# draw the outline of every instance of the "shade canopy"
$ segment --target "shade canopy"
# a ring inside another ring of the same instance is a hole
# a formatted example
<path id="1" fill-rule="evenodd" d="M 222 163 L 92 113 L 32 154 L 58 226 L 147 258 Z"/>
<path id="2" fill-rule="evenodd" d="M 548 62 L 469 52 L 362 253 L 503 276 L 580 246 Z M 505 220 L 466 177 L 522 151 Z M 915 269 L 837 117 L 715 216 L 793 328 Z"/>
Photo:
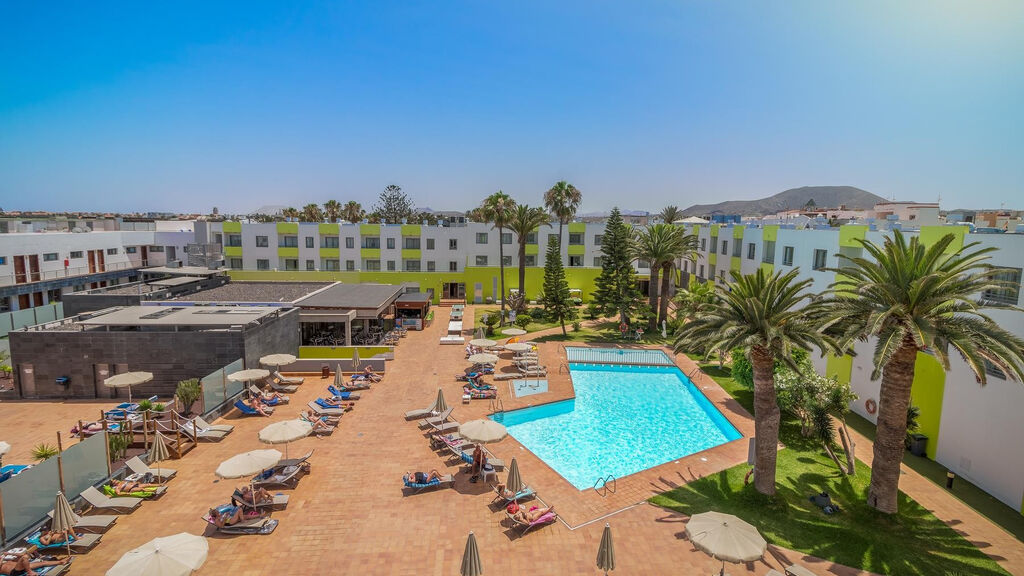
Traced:
<path id="1" fill-rule="evenodd" d="M 345 379 L 342 366 L 339 362 L 336 366 L 334 381 L 335 386 L 338 387 L 345 385 Z"/>
<path id="2" fill-rule="evenodd" d="M 448 408 L 443 392 L 441 388 L 439 388 L 436 400 L 432 410 L 432 412 L 438 413 L 443 412 Z"/>
<path id="3" fill-rule="evenodd" d="M 148 455 L 150 463 L 160 462 L 169 459 L 169 451 L 166 444 L 165 437 L 160 432 L 156 432 L 149 450 Z"/>
<path id="4" fill-rule="evenodd" d="M 115 375 L 104 380 L 104 385 L 113 388 L 128 388 L 129 402 L 131 402 L 132 393 L 130 387 L 149 382 L 153 379 L 153 374 L 150 372 L 137 371 L 139 372 L 129 372 Z"/>
<path id="5" fill-rule="evenodd" d="M 222 462 L 214 472 L 218 477 L 227 479 L 251 476 L 277 465 L 282 457 L 282 453 L 275 449 L 267 449 L 263 450 L 256 450 L 236 455 Z"/>
<path id="6" fill-rule="evenodd" d="M 57 532 L 66 532 L 71 535 L 75 526 L 81 519 L 75 514 L 70 505 L 63 492 L 57 492 L 50 530 Z M 70 545 L 71 541 L 69 538 L 65 540 L 69 557 L 71 553 Z"/>
<path id="7" fill-rule="evenodd" d="M 484 348 L 495 346 L 497 342 L 493 340 L 485 338 L 477 338 L 470 341 L 469 344 L 472 346 Z"/>
<path id="8" fill-rule="evenodd" d="M 694 546 L 717 559 L 734 563 L 754 561 L 762 557 L 768 545 L 765 540 L 752 525 L 735 516 L 712 511 L 693 515 L 687 523 L 685 532 Z"/>
<path id="9" fill-rule="evenodd" d="M 514 457 L 508 469 L 508 474 L 506 484 L 506 488 L 513 494 L 519 493 L 524 487 L 521 477 L 517 461 Z"/>
<path id="10" fill-rule="evenodd" d="M 516 336 L 525 335 L 528 331 L 518 328 L 507 328 L 502 331 L 502 334 L 510 336 Z"/>
<path id="11" fill-rule="evenodd" d="M 187 533 L 180 533 L 175 535 L 154 539 L 141 546 L 126 553 L 106 572 L 106 576 L 187 576 L 204 564 L 209 550 L 207 538 Z"/>
<path id="12" fill-rule="evenodd" d="M 288 354 L 271 354 L 260 358 L 259 362 L 264 365 L 278 367 L 294 363 L 297 359 L 294 355 Z"/>
<path id="13" fill-rule="evenodd" d="M 597 555 L 596 563 L 598 568 L 606 573 L 615 569 L 615 559 L 613 543 L 610 525 L 606 523 Z"/>
<path id="14" fill-rule="evenodd" d="M 481 353 L 483 354 L 474 354 L 469 357 L 468 361 L 473 364 L 493 364 L 497 363 L 499 359 L 497 355 L 491 354 Z"/>
<path id="15" fill-rule="evenodd" d="M 510 351 L 517 352 L 524 352 L 532 350 L 533 346 L 527 343 L 515 342 L 517 343 L 506 344 L 505 349 Z"/>
<path id="16" fill-rule="evenodd" d="M 262 380 L 270 376 L 270 371 L 263 369 L 248 369 L 246 370 L 242 370 L 228 375 L 228 380 L 235 382 L 245 382 Z"/>
<path id="17" fill-rule="evenodd" d="M 353 370 L 357 370 L 360 364 L 360 358 L 358 348 L 353 348 L 353 353 L 351 363 Z"/>
<path id="18" fill-rule="evenodd" d="M 459 434 L 466 440 L 473 443 L 483 444 L 497 442 L 503 439 L 507 436 L 507 429 L 501 424 L 489 419 L 473 420 L 459 426 Z"/>
<path id="19" fill-rule="evenodd" d="M 460 576 L 481 576 L 483 571 L 477 543 L 474 533 L 471 531 L 468 536 L 460 571 Z"/>
<path id="20" fill-rule="evenodd" d="M 10 444 L 6 442 L 0 441 L 0 457 L 4 456 L 5 455 L 9 452 L 11 448 Z"/>
<path id="21" fill-rule="evenodd" d="M 289 443 L 307 436 L 312 432 L 312 425 L 308 422 L 296 419 L 294 420 L 287 420 L 273 423 L 263 428 L 259 433 L 259 440 L 266 444 L 284 444 Z"/>

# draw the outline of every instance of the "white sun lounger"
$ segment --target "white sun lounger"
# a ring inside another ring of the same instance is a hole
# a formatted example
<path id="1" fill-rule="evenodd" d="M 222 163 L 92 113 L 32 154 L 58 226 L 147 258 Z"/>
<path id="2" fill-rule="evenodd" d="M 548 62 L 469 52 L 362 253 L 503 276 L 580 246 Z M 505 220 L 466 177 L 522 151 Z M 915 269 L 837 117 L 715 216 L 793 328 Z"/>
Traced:
<path id="1" fill-rule="evenodd" d="M 138 456 L 136 456 L 126 461 L 126 465 L 133 473 L 143 475 L 150 472 L 153 476 L 165 481 L 169 480 L 175 476 L 177 471 L 174 469 L 160 467 L 158 468 L 152 468 L 145 464 Z"/>
<path id="2" fill-rule="evenodd" d="M 279 371 L 273 371 L 273 377 L 279 380 L 283 384 L 294 385 L 298 385 L 304 383 L 304 377 L 286 377 L 282 375 Z"/>
<path id="3" fill-rule="evenodd" d="M 120 512 L 128 512 L 132 511 L 142 503 L 143 499 L 132 497 L 108 497 L 100 492 L 94 487 L 89 487 L 80 494 L 89 503 L 93 510 L 108 510 Z"/>
<path id="4" fill-rule="evenodd" d="M 79 516 L 79 522 L 74 525 L 75 531 L 96 532 L 104 532 L 115 524 L 118 516 L 114 515 L 94 515 L 90 516 Z M 47 515 L 52 519 L 54 511 L 50 510 Z"/>

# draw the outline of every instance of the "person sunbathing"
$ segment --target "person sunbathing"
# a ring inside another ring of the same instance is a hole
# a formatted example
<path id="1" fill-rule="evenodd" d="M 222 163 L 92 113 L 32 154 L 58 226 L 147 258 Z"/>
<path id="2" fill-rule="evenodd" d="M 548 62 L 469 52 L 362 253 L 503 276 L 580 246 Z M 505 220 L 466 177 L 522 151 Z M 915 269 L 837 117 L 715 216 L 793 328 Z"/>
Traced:
<path id="1" fill-rule="evenodd" d="M 34 569 L 67 564 L 71 561 L 70 557 L 60 560 L 33 560 L 31 555 L 24 553 L 19 555 L 14 560 L 5 560 L 0 563 L 0 575 L 5 576 L 38 576 L 38 573 Z"/>
<path id="2" fill-rule="evenodd" d="M 224 507 L 210 509 L 209 513 L 211 521 L 218 527 L 230 526 L 242 521 L 262 516 L 262 513 L 256 510 L 246 510 L 239 506 L 232 505 Z"/>
<path id="3" fill-rule="evenodd" d="M 269 385 L 269 384 L 263 388 L 260 395 L 261 401 L 270 402 L 277 401 L 282 403 L 286 403 L 289 401 L 289 397 L 274 391 Z"/>
<path id="4" fill-rule="evenodd" d="M 434 468 L 429 474 L 417 471 L 415 472 L 407 472 L 403 479 L 411 483 L 422 484 L 427 484 L 441 479 L 441 474 Z"/>
<path id="5" fill-rule="evenodd" d="M 70 430 L 71 436 L 76 436 L 80 434 L 89 435 L 97 433 L 103 430 L 103 423 L 95 421 L 93 422 L 85 422 L 81 423 L 81 428 L 77 425 Z"/>
<path id="6" fill-rule="evenodd" d="M 235 493 L 232 497 L 232 505 L 253 506 L 254 498 L 256 504 L 267 503 L 273 502 L 273 496 L 264 488 L 257 488 L 254 492 L 249 485 L 244 485 L 236 489 Z"/>
<path id="7" fill-rule="evenodd" d="M 61 544 L 67 542 L 69 535 L 72 540 L 81 536 L 71 531 L 63 531 L 43 530 L 40 535 L 39 540 L 42 545 L 47 546 L 54 544 Z"/>
<path id="8" fill-rule="evenodd" d="M 268 416 L 272 415 L 265 409 L 265 404 L 257 397 L 252 397 L 249 402 L 242 402 L 262 416 Z"/>
<path id="9" fill-rule="evenodd" d="M 554 512 L 554 506 L 550 506 L 545 508 L 534 507 L 528 510 L 521 508 L 513 516 L 516 520 L 525 524 L 531 524 L 546 514 Z"/>
<path id="10" fill-rule="evenodd" d="M 155 483 L 148 483 L 120 480 L 112 479 L 110 483 L 116 494 L 121 495 L 129 495 L 134 492 L 154 491 L 161 486 Z"/>
<path id="11" fill-rule="evenodd" d="M 497 398 L 497 391 L 493 389 L 483 389 L 483 390 L 474 388 L 464 387 L 464 393 L 474 399 L 482 399 Z"/>
<path id="12" fill-rule="evenodd" d="M 337 420 L 332 420 L 327 416 L 317 417 L 310 409 L 305 412 L 300 414 L 300 419 L 311 424 L 313 430 L 328 430 L 332 428 L 337 424 Z"/>
<path id="13" fill-rule="evenodd" d="M 500 483 L 495 487 L 496 491 L 499 496 L 506 500 L 514 500 L 517 494 L 508 489 L 504 483 Z"/>
<path id="14" fill-rule="evenodd" d="M 381 380 L 381 376 L 374 371 L 372 367 L 367 366 L 361 374 L 354 374 L 350 377 L 352 381 L 363 380 L 369 380 L 372 382 L 378 382 Z"/>
<path id="15" fill-rule="evenodd" d="M 329 407 L 345 409 L 347 411 L 352 409 L 355 405 L 355 401 L 344 401 L 338 397 L 333 397 L 329 398 L 322 398 L 324 404 L 325 404 Z"/>

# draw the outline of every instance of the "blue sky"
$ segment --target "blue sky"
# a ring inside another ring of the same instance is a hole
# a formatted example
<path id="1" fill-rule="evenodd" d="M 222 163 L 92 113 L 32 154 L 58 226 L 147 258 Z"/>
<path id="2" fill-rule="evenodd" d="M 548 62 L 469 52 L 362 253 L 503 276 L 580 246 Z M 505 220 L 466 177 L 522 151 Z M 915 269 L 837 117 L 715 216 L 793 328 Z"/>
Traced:
<path id="1" fill-rule="evenodd" d="M 585 212 L 620 206 L 638 210 L 764 196 L 802 185 L 854 185 L 890 198 L 941 202 L 945 208 L 1024 205 L 1024 3 L 1013 1 L 959 2 L 462 2 L 370 3 L 199 2 L 153 3 L 5 3 L 0 10 L 0 207 L 7 209 L 98 210 L 248 211 L 263 205 L 356 200 L 368 207 L 387 184 L 399 183 L 420 206 L 466 210 L 497 188 L 533 205 L 556 180 L 567 179 L 583 191 Z"/>

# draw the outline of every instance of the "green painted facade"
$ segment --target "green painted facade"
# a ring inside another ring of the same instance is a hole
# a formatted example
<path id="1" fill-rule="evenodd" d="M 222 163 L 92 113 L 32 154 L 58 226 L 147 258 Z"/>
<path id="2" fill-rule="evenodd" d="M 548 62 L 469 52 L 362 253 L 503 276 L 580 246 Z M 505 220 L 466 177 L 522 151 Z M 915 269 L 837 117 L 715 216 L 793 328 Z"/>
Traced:
<path id="1" fill-rule="evenodd" d="M 718 237 L 719 233 L 720 225 L 716 224 L 710 225 L 710 229 L 709 233 L 711 237 Z"/>
<path id="2" fill-rule="evenodd" d="M 225 257 L 231 257 L 240 258 L 243 254 L 243 250 L 241 246 L 225 246 L 223 249 L 223 253 Z"/>
<path id="3" fill-rule="evenodd" d="M 290 259 L 298 258 L 299 254 L 299 249 L 296 247 L 278 247 L 277 251 L 280 258 L 292 258 Z"/>
<path id="4" fill-rule="evenodd" d="M 404 260 L 417 260 L 421 259 L 422 255 L 422 251 L 419 249 L 401 249 L 401 258 Z"/>
<path id="5" fill-rule="evenodd" d="M 743 225 L 733 225 L 733 239 L 742 239 L 744 234 L 745 226 Z"/>
<path id="6" fill-rule="evenodd" d="M 361 248 L 360 253 L 360 257 L 363 259 L 379 259 L 381 255 L 381 250 L 378 248 Z"/>
<path id="7" fill-rule="evenodd" d="M 911 392 L 911 404 L 916 406 L 920 409 L 919 424 L 919 433 L 925 435 L 929 438 L 926 450 L 928 458 L 935 459 L 939 437 L 946 374 L 941 364 L 933 356 L 919 352 L 915 364 L 915 376 Z"/>
<path id="8" fill-rule="evenodd" d="M 222 232 L 226 234 L 240 234 L 242 230 L 242 223 L 238 221 L 226 221 L 222 223 Z"/>
<path id="9" fill-rule="evenodd" d="M 580 256 L 585 255 L 585 245 L 567 245 L 567 254 L 571 256 Z"/>
<path id="10" fill-rule="evenodd" d="M 336 259 L 340 258 L 340 248 L 319 248 L 319 254 L 320 258 L 332 259 Z"/>
<path id="11" fill-rule="evenodd" d="M 839 247 L 858 248 L 862 247 L 858 240 L 863 240 L 866 236 L 868 229 L 868 225 L 844 225 L 839 228 Z"/>
<path id="12" fill-rule="evenodd" d="M 773 242 L 777 241 L 779 225 L 765 225 L 762 231 L 762 235 L 763 241 L 769 241 Z"/>
<path id="13" fill-rule="evenodd" d="M 739 275 L 741 272 L 741 258 L 737 257 L 731 257 L 730 262 L 730 271 L 736 275 Z"/>
<path id="14" fill-rule="evenodd" d="M 774 272 L 774 265 L 769 263 L 761 263 L 760 268 L 765 274 L 771 276 Z"/>
<path id="15" fill-rule="evenodd" d="M 292 222 L 276 222 L 276 230 L 277 234 L 282 235 L 297 235 L 299 227 L 298 223 Z"/>
<path id="16" fill-rule="evenodd" d="M 381 228 L 379 224 L 362 224 L 359 226 L 360 236 L 379 236 Z"/>
<path id="17" fill-rule="evenodd" d="M 852 374 L 852 369 L 853 357 L 849 355 L 837 356 L 829 353 L 826 357 L 826 377 L 835 377 L 839 383 L 850 383 Z"/>
<path id="18" fill-rule="evenodd" d="M 299 359 L 351 359 L 353 356 L 353 351 L 358 350 L 360 359 L 367 359 L 375 356 L 379 354 L 393 354 L 394 348 L 390 346 L 360 346 L 346 347 L 342 346 L 338 347 L 322 346 L 299 346 Z M 350 368 L 345 366 L 343 364 L 343 369 Z"/>
<path id="19" fill-rule="evenodd" d="M 335 236 L 339 235 L 340 231 L 340 225 L 336 223 L 320 223 L 318 226 L 318 234 L 326 236 Z"/>
<path id="20" fill-rule="evenodd" d="M 421 234 L 421 225 L 413 225 L 405 224 L 401 226 L 401 236 L 412 236 L 419 237 Z"/>
<path id="21" fill-rule="evenodd" d="M 572 222 L 567 225 L 568 231 L 570 233 L 586 233 L 586 223 L 580 222 Z"/>
<path id="22" fill-rule="evenodd" d="M 962 248 L 964 244 L 964 239 L 968 230 L 968 226 L 922 226 L 920 232 L 919 238 L 921 243 L 926 246 L 931 245 L 945 236 L 951 234 L 954 236 L 954 241 L 946 248 L 945 253 L 950 254 Z"/>
<path id="23" fill-rule="evenodd" d="M 539 255 L 539 246 L 536 244 L 525 244 L 525 255 Z"/>

